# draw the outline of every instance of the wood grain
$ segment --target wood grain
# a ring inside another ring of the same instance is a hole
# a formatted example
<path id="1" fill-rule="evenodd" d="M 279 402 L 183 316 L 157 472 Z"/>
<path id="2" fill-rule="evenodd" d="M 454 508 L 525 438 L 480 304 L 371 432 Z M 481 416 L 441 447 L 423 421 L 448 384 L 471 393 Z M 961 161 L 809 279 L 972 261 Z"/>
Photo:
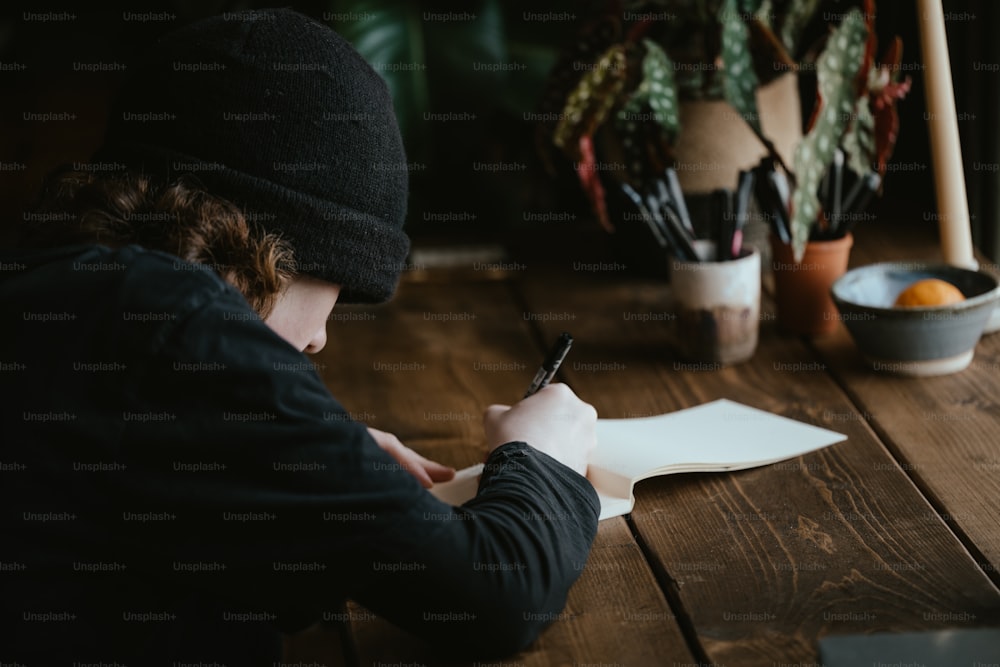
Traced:
<path id="1" fill-rule="evenodd" d="M 998 581 L 997 572 L 1000 567 L 1000 413 L 996 385 L 1000 364 L 1000 341 L 995 334 L 981 340 L 970 368 L 953 375 L 921 379 L 897 377 L 873 372 L 860 356 L 846 332 L 841 330 L 830 337 L 815 344 L 851 397 L 862 408 L 866 418 L 898 458 L 900 465 L 930 497 L 939 514 L 969 541 L 985 569 Z"/>
<path id="2" fill-rule="evenodd" d="M 329 343 L 316 359 L 328 388 L 355 418 L 369 425 L 396 434 L 407 446 L 447 464 L 464 467 L 483 460 L 482 413 L 490 403 L 511 403 L 523 396 L 541 356 L 518 306 L 514 304 L 509 285 L 494 280 L 461 284 L 403 284 L 394 302 L 378 307 L 337 307 L 328 326 Z"/>
<path id="3" fill-rule="evenodd" d="M 427 456 L 460 467 L 482 460 L 481 413 L 490 402 L 516 402 L 523 394 L 545 353 L 532 328 L 535 319 L 521 307 L 509 282 L 486 280 L 455 284 L 436 281 L 403 284 L 396 299 L 386 306 L 344 309 L 328 328 L 330 339 L 327 349 L 316 358 L 328 386 L 350 412 L 377 428 L 394 432 L 407 444 Z M 625 664 L 690 664 L 694 661 L 676 621 L 624 519 L 602 523 L 591 554 L 562 614 L 528 650 L 501 664 L 548 666 L 629 659 Z M 350 606 L 351 645 L 362 665 L 410 663 L 433 665 L 452 664 L 418 640 L 357 605 Z"/>
<path id="4" fill-rule="evenodd" d="M 576 585 L 571 589 L 566 608 L 528 650 L 502 661 L 475 662 L 471 665 L 517 667 L 547 667 L 558 665 L 600 664 L 611 665 L 691 665 L 695 663 L 686 645 L 685 640 L 640 550 L 629 531 L 623 518 L 602 522 L 595 545 Z M 423 643 L 380 620 L 369 622 L 355 622 L 353 629 L 359 649 L 359 664 L 365 667 L 399 663 L 447 667 L 471 664 L 447 659 Z M 357 616 L 364 619 L 363 610 Z"/>
<path id="5" fill-rule="evenodd" d="M 1000 333 L 986 334 L 977 346 L 972 364 L 960 373 L 930 378 L 910 378 L 875 372 L 864 361 L 843 325 L 833 334 L 812 343 L 868 421 L 898 459 L 901 467 L 930 498 L 938 513 L 954 528 L 995 583 L 1000 584 L 1000 396 L 996 388 L 1000 371 Z M 940 261 L 940 254 L 930 234 L 915 232 L 900 234 L 897 225 L 888 224 L 868 229 L 852 256 L 852 263 L 906 260 Z M 996 268 L 980 256 L 983 267 L 994 272 Z"/>
<path id="6" fill-rule="evenodd" d="M 667 595 L 678 601 L 673 607 L 691 629 L 703 658 L 719 664 L 762 665 L 815 662 L 817 638 L 834 633 L 893 631 L 1000 622 L 1000 594 L 907 476 L 830 376 L 827 365 L 796 339 L 777 333 L 769 303 L 763 309 L 760 347 L 752 361 L 729 369 L 675 360 L 669 344 L 669 322 L 629 318 L 628 313 L 662 313 L 670 309 L 662 284 L 625 278 L 578 276 L 561 280 L 550 276 L 524 282 L 529 307 L 540 312 L 562 309 L 575 315 L 573 363 L 564 365 L 566 380 L 607 418 L 666 412 L 723 397 L 845 433 L 850 439 L 820 452 L 784 463 L 739 473 L 665 476 L 639 484 L 631 521 Z M 554 325 L 541 323 L 548 336 L 556 332 Z"/>

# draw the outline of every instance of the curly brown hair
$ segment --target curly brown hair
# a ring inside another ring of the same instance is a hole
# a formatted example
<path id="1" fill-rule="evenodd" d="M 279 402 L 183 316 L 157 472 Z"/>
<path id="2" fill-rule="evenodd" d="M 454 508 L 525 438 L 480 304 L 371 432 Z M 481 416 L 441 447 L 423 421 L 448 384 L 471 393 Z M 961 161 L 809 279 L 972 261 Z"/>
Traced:
<path id="1" fill-rule="evenodd" d="M 250 223 L 239 207 L 200 188 L 194 180 L 182 178 L 170 183 L 159 183 L 147 176 L 126 171 L 109 174 L 97 174 L 80 170 L 56 171 L 47 179 L 35 210 L 42 215 L 26 216 L 19 229 L 19 244 L 28 247 L 47 247 L 80 243 L 97 243 L 113 247 L 135 244 L 173 254 L 186 261 L 208 265 L 222 278 L 242 292 L 252 307 L 264 318 L 271 312 L 278 296 L 296 274 L 292 248 L 279 238 Z"/>

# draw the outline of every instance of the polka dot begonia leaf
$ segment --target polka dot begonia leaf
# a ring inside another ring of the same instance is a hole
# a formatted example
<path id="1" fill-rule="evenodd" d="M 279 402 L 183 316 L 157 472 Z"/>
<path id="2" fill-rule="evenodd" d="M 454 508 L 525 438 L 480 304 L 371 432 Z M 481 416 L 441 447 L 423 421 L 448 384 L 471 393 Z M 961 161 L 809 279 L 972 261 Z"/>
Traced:
<path id="1" fill-rule="evenodd" d="M 843 147 L 848 159 L 848 167 L 857 174 L 862 175 L 875 168 L 876 157 L 875 134 L 875 119 L 867 97 L 861 97 L 858 101 L 854 115 L 847 129 L 843 142 Z"/>
<path id="2" fill-rule="evenodd" d="M 642 61 L 642 79 L 616 115 L 615 126 L 620 137 L 630 173 L 639 182 L 646 176 L 645 137 L 646 119 L 653 120 L 661 128 L 669 142 L 673 142 L 680 129 L 678 93 L 673 73 L 673 63 L 662 48 L 649 39 L 642 41 L 646 51 Z"/>
<path id="3" fill-rule="evenodd" d="M 606 119 L 611 110 L 617 105 L 624 86 L 626 61 L 624 45 L 613 45 L 586 71 L 568 97 L 558 124 L 554 131 L 553 140 L 554 144 L 575 159 L 579 159 L 579 138 L 586 136 L 591 136 Z"/>
<path id="4" fill-rule="evenodd" d="M 752 56 L 749 46 L 749 30 L 744 19 L 745 13 L 741 12 L 737 0 L 726 0 L 720 8 L 719 17 L 722 28 L 721 37 L 721 51 L 723 75 L 723 93 L 726 100 L 758 133 L 762 133 L 756 102 L 755 92 L 759 84 L 753 65 Z"/>
<path id="5" fill-rule="evenodd" d="M 865 43 L 867 39 L 867 27 L 860 11 L 855 8 L 845 14 L 840 24 L 828 40 L 823 54 L 818 60 L 817 75 L 820 103 L 824 106 L 815 117 L 815 122 L 796 148 L 793 160 L 797 183 L 792 196 L 791 228 L 793 251 L 797 262 L 801 259 L 813 227 L 817 223 L 820 209 L 817 191 L 824 172 L 833 159 L 834 152 L 843 139 L 856 106 L 854 81 L 863 63 Z"/>

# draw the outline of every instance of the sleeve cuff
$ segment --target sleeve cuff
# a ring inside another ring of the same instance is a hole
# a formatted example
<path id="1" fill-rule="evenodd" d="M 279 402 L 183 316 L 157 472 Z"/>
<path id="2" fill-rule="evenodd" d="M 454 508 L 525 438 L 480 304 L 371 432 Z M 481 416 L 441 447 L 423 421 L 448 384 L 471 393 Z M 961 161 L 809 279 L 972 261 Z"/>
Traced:
<path id="1" fill-rule="evenodd" d="M 479 495 L 489 491 L 491 487 L 503 486 L 505 481 L 515 476 L 520 482 L 526 476 L 539 478 L 545 489 L 551 493 L 560 494 L 567 485 L 570 491 L 584 497 L 593 510 L 596 517 L 600 512 L 600 501 L 596 491 L 587 478 L 552 457 L 522 441 L 511 441 L 494 449 L 486 460 L 479 484 Z"/>

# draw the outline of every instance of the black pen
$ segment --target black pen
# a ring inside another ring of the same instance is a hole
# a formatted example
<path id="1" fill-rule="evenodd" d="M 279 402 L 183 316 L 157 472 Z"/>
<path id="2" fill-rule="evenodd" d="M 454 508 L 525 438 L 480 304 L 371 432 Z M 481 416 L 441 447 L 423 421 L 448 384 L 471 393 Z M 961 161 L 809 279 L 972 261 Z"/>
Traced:
<path id="1" fill-rule="evenodd" d="M 666 184 L 672 201 L 679 217 L 685 229 L 693 239 L 695 233 L 692 221 L 684 199 L 683 193 L 676 173 L 673 168 L 668 167 L 665 171 Z"/>
<path id="2" fill-rule="evenodd" d="M 768 177 L 775 195 L 777 219 L 779 220 L 782 231 L 780 234 L 782 239 L 786 239 L 786 243 L 791 243 L 791 223 L 789 217 L 789 199 L 790 195 L 786 178 L 783 173 L 773 170 L 768 173 Z"/>
<path id="3" fill-rule="evenodd" d="M 729 247 L 730 256 L 734 259 L 739 259 L 743 246 L 743 230 L 749 219 L 749 207 L 755 180 L 755 170 L 740 170 L 738 180 L 735 207 L 735 225 Z"/>
<path id="4" fill-rule="evenodd" d="M 551 381 L 569 350 L 572 344 L 573 340 L 572 336 L 566 332 L 562 332 L 559 337 L 540 367 L 523 398 L 529 397 L 544 387 Z"/>
<path id="5" fill-rule="evenodd" d="M 735 232 L 735 219 L 733 214 L 731 194 L 727 189 L 719 188 L 712 191 L 710 196 L 711 212 L 712 219 L 716 221 L 719 229 L 716 247 L 716 261 L 723 261 L 731 259 L 730 252 L 732 245 L 732 237 Z"/>
<path id="6" fill-rule="evenodd" d="M 758 168 L 760 172 L 759 177 L 754 180 L 757 191 L 757 198 L 761 206 L 769 216 L 771 227 L 782 243 L 789 244 L 791 240 L 787 218 L 787 208 L 779 191 L 778 180 L 778 174 L 774 170 L 773 163 L 762 161 Z"/>
<path id="7" fill-rule="evenodd" d="M 656 222 L 665 233 L 678 259 L 690 262 L 698 262 L 700 259 L 679 217 L 670 206 L 661 206 L 655 195 L 649 194 L 647 198 L 648 206 Z"/>
<path id="8" fill-rule="evenodd" d="M 660 248 L 665 250 L 670 247 L 669 241 L 662 230 L 644 205 L 640 196 L 628 183 L 622 183 L 621 188 L 624 193 L 633 203 L 655 238 Z"/>
<path id="9" fill-rule="evenodd" d="M 860 193 L 853 197 L 850 203 L 849 216 L 847 223 L 842 229 L 842 233 L 847 234 L 861 218 L 871 199 L 877 191 L 881 183 L 881 177 L 877 171 L 872 171 L 865 175 L 861 180 L 863 185 Z"/>
<path id="10" fill-rule="evenodd" d="M 877 191 L 881 181 L 880 175 L 876 171 L 872 171 L 860 177 L 848 194 L 845 199 L 844 210 L 848 213 L 860 212 L 864 210 L 873 194 Z"/>
<path id="11" fill-rule="evenodd" d="M 656 184 L 660 205 L 659 210 L 664 211 L 664 221 L 693 249 L 693 243 L 696 239 L 681 193 L 674 195 L 669 185 L 662 179 L 657 179 Z"/>

